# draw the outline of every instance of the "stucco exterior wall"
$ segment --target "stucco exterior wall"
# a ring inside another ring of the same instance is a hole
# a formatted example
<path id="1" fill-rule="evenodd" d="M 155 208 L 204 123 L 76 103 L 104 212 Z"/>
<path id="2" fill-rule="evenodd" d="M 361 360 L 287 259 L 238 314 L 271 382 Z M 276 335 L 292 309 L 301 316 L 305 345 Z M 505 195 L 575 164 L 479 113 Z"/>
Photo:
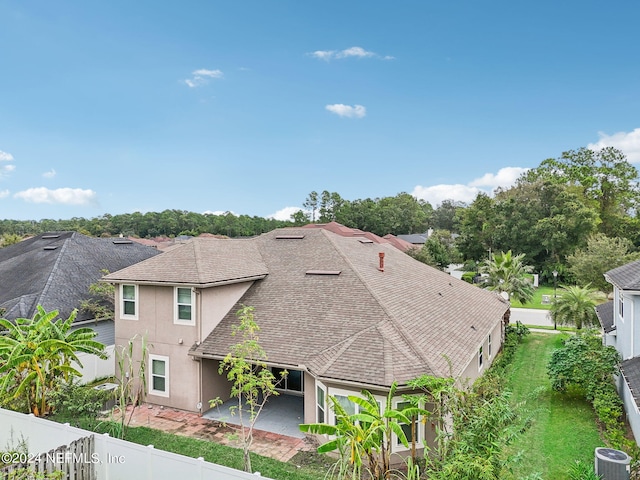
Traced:
<path id="1" fill-rule="evenodd" d="M 498 353 L 501 349 L 502 345 L 502 330 L 503 326 L 502 321 L 496 323 L 490 335 L 491 337 L 491 348 L 489 348 L 489 334 L 486 335 L 482 344 L 478 345 L 475 355 L 462 373 L 460 378 L 462 385 L 466 382 L 470 385 L 490 366 Z M 483 357 L 482 368 L 479 367 L 479 357 L 480 347 L 482 347 Z"/>
<path id="2" fill-rule="evenodd" d="M 193 359 L 188 353 L 191 347 L 204 339 L 248 289 L 251 283 L 236 284 L 195 290 L 195 325 L 178 324 L 174 322 L 175 292 L 173 286 L 159 286 L 139 285 L 137 292 L 137 319 L 123 318 L 120 312 L 121 305 L 119 300 L 120 290 L 116 288 L 116 345 L 126 345 L 130 339 L 137 335 L 146 335 L 150 354 L 168 358 L 168 396 L 151 394 L 151 363 L 147 357 L 147 401 L 157 404 L 197 412 L 202 411 L 198 407 L 199 402 L 205 411 L 208 407 L 208 400 L 219 396 L 223 398 L 228 395 L 228 386 L 225 380 L 218 384 L 201 383 L 201 379 L 215 377 L 207 374 L 215 367 L 215 376 L 219 377 L 216 367 L 209 363 L 204 366 L 206 372 L 201 372 L 201 362 Z M 140 350 L 136 348 L 134 362 L 140 361 Z M 222 395 L 212 393 L 218 390 L 222 391 Z"/>
<path id="3" fill-rule="evenodd" d="M 200 297 L 200 314 L 198 318 L 201 319 L 201 334 L 200 341 L 204 340 L 213 330 L 236 303 L 238 302 L 254 282 L 244 282 L 242 283 L 232 284 L 198 290 Z"/>
<path id="4" fill-rule="evenodd" d="M 219 398 L 224 401 L 230 398 L 231 383 L 227 380 L 226 376 L 218 374 L 220 363 L 218 360 L 201 359 L 201 377 L 202 393 L 201 399 L 203 412 L 209 409 L 209 400 Z"/>

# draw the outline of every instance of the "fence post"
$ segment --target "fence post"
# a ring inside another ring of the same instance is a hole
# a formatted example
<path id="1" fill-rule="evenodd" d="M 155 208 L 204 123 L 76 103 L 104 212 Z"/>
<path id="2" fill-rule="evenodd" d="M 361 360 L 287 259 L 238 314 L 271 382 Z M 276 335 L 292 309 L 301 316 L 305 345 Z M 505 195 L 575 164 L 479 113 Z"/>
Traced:
<path id="1" fill-rule="evenodd" d="M 154 446 L 152 445 L 147 445 L 147 446 L 149 453 L 147 456 L 148 466 L 147 470 L 148 472 L 148 477 L 147 475 L 148 480 L 153 480 L 153 454 Z"/>

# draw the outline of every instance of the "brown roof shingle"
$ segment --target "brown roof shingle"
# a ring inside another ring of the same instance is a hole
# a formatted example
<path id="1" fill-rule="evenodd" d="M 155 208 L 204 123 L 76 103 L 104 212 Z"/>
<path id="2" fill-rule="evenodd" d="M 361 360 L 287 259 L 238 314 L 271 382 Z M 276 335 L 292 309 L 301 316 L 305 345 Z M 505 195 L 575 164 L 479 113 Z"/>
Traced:
<path id="1" fill-rule="evenodd" d="M 187 242 L 156 257 L 103 277 L 107 281 L 118 282 L 127 281 L 141 283 L 168 284 L 183 284 L 203 287 L 228 282 L 263 277 L 269 273 L 255 243 L 248 240 L 236 240 L 216 239 L 204 237 L 191 239 Z"/>
<path id="2" fill-rule="evenodd" d="M 267 352 L 270 362 L 290 366 L 303 365 L 317 376 L 387 387 L 394 380 L 402 383 L 423 373 L 441 376 L 460 375 L 488 334 L 500 320 L 509 306 L 502 298 L 420 263 L 388 244 L 362 243 L 356 238 L 339 236 L 323 229 L 295 228 L 274 231 L 247 241 L 257 247 L 269 272 L 265 279 L 254 284 L 241 299 L 241 303 L 255 307 L 256 320 L 261 327 L 260 342 Z M 191 351 L 193 355 L 220 357 L 226 354 L 234 341 L 230 326 L 237 321 L 233 308 L 202 344 Z M 308 270 L 341 271 L 340 275 L 305 275 Z M 379 271 L 379 252 L 385 252 L 385 272 Z M 276 239 L 283 234 L 305 236 L 299 239 Z"/>

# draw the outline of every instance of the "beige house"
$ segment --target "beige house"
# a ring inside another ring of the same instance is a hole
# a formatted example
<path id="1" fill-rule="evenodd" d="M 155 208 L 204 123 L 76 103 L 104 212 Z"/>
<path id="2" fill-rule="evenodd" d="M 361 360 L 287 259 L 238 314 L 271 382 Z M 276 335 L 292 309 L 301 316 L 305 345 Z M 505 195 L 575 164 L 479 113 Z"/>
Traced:
<path id="1" fill-rule="evenodd" d="M 231 336 L 231 327 L 237 320 L 235 313 L 242 304 L 255 307 L 255 318 L 261 328 L 260 343 L 268 354 L 267 364 L 277 372 L 287 368 L 289 375 L 281 386 L 283 394 L 304 397 L 304 423 L 335 421 L 327 397 L 334 394 L 349 409 L 357 408 L 345 398 L 367 388 L 383 400 L 394 380 L 406 392 L 406 382 L 423 374 L 473 380 L 490 364 L 502 345 L 504 322 L 510 305 L 503 298 L 420 263 L 389 244 L 377 244 L 366 238 L 340 236 L 325 229 L 285 228 L 244 240 L 197 238 L 168 252 L 106 276 L 104 280 L 117 284 L 116 321 L 116 344 L 124 344 L 136 334 L 146 333 L 153 348 L 149 356 L 148 402 L 201 413 L 213 397 L 228 398 L 230 385 L 218 372 L 219 362 L 239 340 Z M 433 435 L 428 425 L 419 424 L 421 441 Z"/>

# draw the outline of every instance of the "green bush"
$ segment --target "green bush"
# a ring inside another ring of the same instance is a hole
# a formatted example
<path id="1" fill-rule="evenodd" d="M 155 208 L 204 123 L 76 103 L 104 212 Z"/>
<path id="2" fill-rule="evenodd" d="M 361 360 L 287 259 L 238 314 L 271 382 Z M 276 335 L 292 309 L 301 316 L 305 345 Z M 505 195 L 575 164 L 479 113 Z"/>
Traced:
<path id="1" fill-rule="evenodd" d="M 477 274 L 473 271 L 469 271 L 471 272 L 466 272 L 462 275 L 461 279 L 468 283 L 473 283 L 473 280 Z"/>
<path id="2" fill-rule="evenodd" d="M 113 391 L 97 390 L 91 386 L 81 385 L 73 383 L 63 384 L 56 390 L 50 394 L 50 402 L 56 415 L 65 418 L 81 418 L 86 417 L 95 418 L 103 408 L 105 402 L 113 398 Z"/>

